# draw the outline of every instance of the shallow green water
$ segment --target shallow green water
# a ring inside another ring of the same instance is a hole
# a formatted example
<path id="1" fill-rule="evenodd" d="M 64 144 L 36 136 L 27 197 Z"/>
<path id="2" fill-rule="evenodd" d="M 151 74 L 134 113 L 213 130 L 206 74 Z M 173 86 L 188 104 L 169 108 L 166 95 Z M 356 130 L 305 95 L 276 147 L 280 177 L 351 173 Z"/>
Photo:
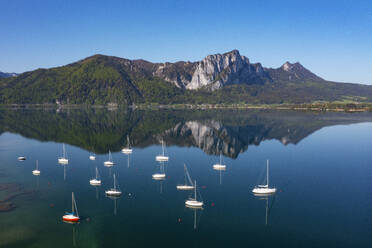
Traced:
<path id="1" fill-rule="evenodd" d="M 231 247 L 369 247 L 372 242 L 372 199 L 370 191 L 372 184 L 372 114 L 364 113 L 360 114 L 314 113 L 257 111 L 111 111 L 89 110 L 63 110 L 59 112 L 52 110 L 0 110 L 0 184 L 9 183 L 19 186 L 14 192 L 0 191 L 0 200 L 14 193 L 27 192 L 10 200 L 17 208 L 8 212 L 0 212 L 0 247 Z M 183 166 L 184 162 L 188 167 L 192 178 L 198 181 L 200 193 L 205 204 L 203 210 L 192 210 L 185 207 L 184 201 L 189 197 L 189 193 L 177 191 L 175 186 L 184 181 Z M 264 180 L 266 159 L 270 159 L 270 184 L 279 189 L 276 195 L 265 198 L 256 197 L 251 192 L 252 188 Z M 154 157 L 161 152 L 160 139 L 166 140 L 166 151 L 170 158 L 165 167 L 166 181 L 154 181 L 151 176 L 160 169 Z M 82 221 L 75 225 L 62 223 L 61 216 L 71 208 L 71 191 L 75 194 Z M 123 194 L 117 201 L 105 197 L 104 191 L 113 185 L 112 173 L 117 175 Z M 70 163 L 66 166 L 58 165 L 57 158 L 62 150 L 62 143 L 66 143 Z M 101 176 L 103 186 L 95 187 L 88 184 L 97 166 Z M 128 134 L 133 145 L 133 154 L 128 157 L 119 151 L 125 144 Z M 218 161 L 221 152 L 228 169 L 223 172 L 213 170 L 212 165 Z M 110 148 L 116 165 L 110 169 L 103 165 Z M 40 176 L 32 176 L 35 160 L 39 161 Z M 97 153 L 96 161 L 89 161 L 89 149 Z M 22 154 L 28 159 L 20 163 L 16 158 Z"/>

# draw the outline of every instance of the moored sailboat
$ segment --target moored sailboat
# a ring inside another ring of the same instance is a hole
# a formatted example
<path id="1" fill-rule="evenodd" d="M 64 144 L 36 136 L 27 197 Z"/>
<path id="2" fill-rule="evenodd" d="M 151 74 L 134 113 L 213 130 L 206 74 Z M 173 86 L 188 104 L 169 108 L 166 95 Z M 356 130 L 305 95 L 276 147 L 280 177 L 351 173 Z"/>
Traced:
<path id="1" fill-rule="evenodd" d="M 38 168 L 38 160 L 36 160 L 36 169 L 32 171 L 32 174 L 36 176 L 39 176 L 40 174 L 40 170 Z"/>
<path id="2" fill-rule="evenodd" d="M 95 169 L 96 175 L 95 173 L 95 178 L 91 179 L 90 181 L 90 185 L 95 186 L 100 186 L 101 184 L 101 180 L 99 178 L 98 168 L 96 166 L 96 171 Z"/>
<path id="3" fill-rule="evenodd" d="M 222 155 L 220 152 L 220 162 L 216 164 L 213 165 L 213 169 L 216 170 L 226 170 L 226 165 L 222 164 Z"/>
<path id="4" fill-rule="evenodd" d="M 116 182 L 116 178 L 115 174 L 113 174 L 114 182 L 114 187 L 110 189 L 105 191 L 106 195 L 110 197 L 117 197 L 121 196 L 122 193 L 119 188 L 119 184 L 118 186 Z"/>
<path id="5" fill-rule="evenodd" d="M 204 204 L 203 201 L 198 201 L 197 198 L 197 185 L 195 180 L 194 185 L 194 198 L 191 198 L 185 201 L 185 203 L 186 207 L 193 208 L 202 208 L 203 204 Z"/>
<path id="6" fill-rule="evenodd" d="M 126 154 L 127 155 L 131 154 L 133 151 L 130 145 L 129 135 L 128 137 L 127 135 L 127 146 L 122 149 L 122 153 Z"/>
<path id="7" fill-rule="evenodd" d="M 266 177 L 266 184 L 264 185 L 258 185 L 252 190 L 253 194 L 258 195 L 268 195 L 276 193 L 276 188 L 270 188 L 269 185 L 269 160 L 267 160 Z"/>
<path id="8" fill-rule="evenodd" d="M 78 212 L 77 206 L 76 203 L 74 196 L 74 194 L 72 191 L 72 211 L 69 213 L 67 213 L 62 217 L 63 221 L 71 223 L 75 223 L 79 221 L 80 219 Z"/>
<path id="9" fill-rule="evenodd" d="M 67 157 L 65 146 L 64 142 L 63 145 L 63 150 L 62 157 L 59 157 L 58 159 L 58 163 L 61 164 L 68 164 L 69 162 L 68 158 Z"/>
<path id="10" fill-rule="evenodd" d="M 109 149 L 109 159 L 108 160 L 104 162 L 104 166 L 109 167 L 111 167 L 115 164 L 112 159 L 111 151 Z"/>
<path id="11" fill-rule="evenodd" d="M 162 140 L 162 154 L 157 155 L 156 157 L 156 161 L 161 162 L 166 162 L 170 159 L 169 158 L 168 156 L 165 156 L 165 147 L 164 140 Z"/>
<path id="12" fill-rule="evenodd" d="M 194 186 L 192 182 L 191 178 L 187 169 L 186 165 L 184 164 L 185 183 L 182 185 L 177 185 L 177 190 L 190 190 L 194 189 Z"/>

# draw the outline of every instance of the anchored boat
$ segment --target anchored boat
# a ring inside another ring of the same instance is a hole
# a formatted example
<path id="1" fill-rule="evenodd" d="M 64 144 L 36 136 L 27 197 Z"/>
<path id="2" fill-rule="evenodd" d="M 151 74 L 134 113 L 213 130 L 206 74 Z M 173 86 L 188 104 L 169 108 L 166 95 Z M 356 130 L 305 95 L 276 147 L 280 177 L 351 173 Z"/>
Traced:
<path id="1" fill-rule="evenodd" d="M 64 142 L 63 145 L 63 150 L 62 157 L 59 157 L 58 159 L 58 163 L 61 164 L 68 164 L 69 162 L 68 158 L 67 157 L 65 146 Z"/>
<path id="2" fill-rule="evenodd" d="M 109 167 L 111 167 L 115 164 L 112 159 L 111 151 L 109 149 L 109 159 L 108 160 L 104 162 L 104 166 Z"/>
<path id="3" fill-rule="evenodd" d="M 72 211 L 70 213 L 66 213 L 62 218 L 63 218 L 63 221 L 71 223 L 75 223 L 79 221 L 80 219 L 78 212 L 78 211 L 76 203 L 74 196 L 74 194 L 72 191 Z"/>
<path id="4" fill-rule="evenodd" d="M 216 170 L 226 170 L 226 165 L 222 164 L 222 155 L 220 152 L 220 162 L 216 164 L 213 165 L 213 169 Z"/>
<path id="5" fill-rule="evenodd" d="M 94 152 L 92 153 L 90 153 L 89 159 L 93 161 L 96 160 L 96 156 Z"/>
<path id="6" fill-rule="evenodd" d="M 161 162 L 166 162 L 170 159 L 169 158 L 168 156 L 165 156 L 165 149 L 164 140 L 162 140 L 162 154 L 156 156 L 156 161 Z"/>
<path id="7" fill-rule="evenodd" d="M 114 187 L 110 189 L 105 191 L 106 195 L 110 197 L 117 197 L 121 196 L 122 192 L 120 191 L 119 187 L 116 182 L 116 178 L 115 174 L 113 174 L 114 182 Z"/>
<path id="8" fill-rule="evenodd" d="M 266 180 L 266 184 L 264 185 L 258 185 L 252 190 L 253 194 L 258 195 L 268 195 L 276 193 L 276 188 L 270 188 L 269 185 L 269 160 L 267 160 L 267 164 L 266 173 L 267 171 Z"/>
<path id="9" fill-rule="evenodd" d="M 127 146 L 122 149 L 122 153 L 123 153 L 127 155 L 132 154 L 133 151 L 130 145 L 129 135 L 128 137 L 127 135 Z"/>
<path id="10" fill-rule="evenodd" d="M 203 201 L 198 201 L 197 198 L 197 185 L 195 180 L 194 185 L 194 198 L 191 198 L 185 201 L 185 203 L 186 207 L 193 208 L 202 208 L 203 204 L 204 204 Z"/>
<path id="11" fill-rule="evenodd" d="M 98 168 L 96 166 L 96 171 L 95 169 L 96 173 L 95 178 L 91 179 L 90 181 L 90 185 L 95 186 L 100 186 L 101 184 L 101 180 L 99 178 Z"/>
<path id="12" fill-rule="evenodd" d="M 39 176 L 40 174 L 40 170 L 38 170 L 38 160 L 36 160 L 36 169 L 32 171 L 32 174 L 36 176 Z"/>
<path id="13" fill-rule="evenodd" d="M 191 178 L 187 169 L 186 165 L 184 164 L 185 183 L 182 185 L 177 185 L 177 190 L 190 190 L 194 189 L 194 186 L 192 182 Z"/>

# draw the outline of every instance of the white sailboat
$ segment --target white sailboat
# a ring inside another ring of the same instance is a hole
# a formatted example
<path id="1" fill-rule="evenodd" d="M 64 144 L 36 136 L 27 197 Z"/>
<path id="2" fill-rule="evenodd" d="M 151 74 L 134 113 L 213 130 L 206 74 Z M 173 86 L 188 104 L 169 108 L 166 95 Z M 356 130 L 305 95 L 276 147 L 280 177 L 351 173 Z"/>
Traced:
<path id="1" fill-rule="evenodd" d="M 191 178 L 187 169 L 186 165 L 184 164 L 185 183 L 182 185 L 177 185 L 177 190 L 190 190 L 194 189 L 194 186 L 192 182 Z"/>
<path id="2" fill-rule="evenodd" d="M 61 164 L 68 164 L 69 162 L 69 161 L 66 154 L 65 144 L 63 142 L 63 152 L 62 157 L 59 157 L 58 159 L 58 163 Z"/>
<path id="3" fill-rule="evenodd" d="M 70 222 L 78 222 L 80 219 L 78 212 L 77 206 L 76 203 L 74 196 L 74 194 L 72 191 L 72 211 L 69 213 L 67 213 L 62 217 L 63 221 Z"/>
<path id="4" fill-rule="evenodd" d="M 96 155 L 93 151 L 93 153 L 90 153 L 89 158 L 89 159 L 93 161 L 96 160 Z"/>
<path id="5" fill-rule="evenodd" d="M 118 185 L 116 185 L 116 178 L 115 174 L 113 174 L 114 182 L 114 187 L 110 189 L 105 191 L 106 195 L 112 197 L 117 197 L 121 196 L 122 192 L 120 190 Z"/>
<path id="6" fill-rule="evenodd" d="M 99 178 L 98 168 L 96 167 L 95 173 L 96 172 L 95 178 L 91 179 L 90 181 L 90 185 L 95 186 L 100 186 L 101 184 L 101 180 Z"/>
<path id="7" fill-rule="evenodd" d="M 164 171 L 164 163 L 162 162 L 160 166 L 160 172 L 158 173 L 153 174 L 152 177 L 155 180 L 165 180 L 166 176 L 166 175 Z"/>
<path id="8" fill-rule="evenodd" d="M 197 185 L 195 180 L 194 185 L 194 198 L 191 198 L 185 201 L 185 203 L 186 207 L 193 208 L 202 208 L 203 204 L 204 204 L 203 201 L 198 201 L 197 198 Z"/>
<path id="9" fill-rule="evenodd" d="M 109 167 L 111 167 L 115 164 L 112 159 L 111 151 L 109 149 L 109 159 L 108 160 L 104 162 L 104 166 Z"/>
<path id="10" fill-rule="evenodd" d="M 36 176 L 39 176 L 40 174 L 40 170 L 38 168 L 38 160 L 36 160 L 36 169 L 32 171 L 32 174 Z"/>
<path id="11" fill-rule="evenodd" d="M 251 191 L 256 195 L 267 195 L 274 194 L 276 192 L 276 188 L 270 188 L 269 185 L 269 160 L 267 160 L 267 164 L 266 173 L 267 171 L 266 180 L 266 184 L 264 185 L 258 185 Z"/>
<path id="12" fill-rule="evenodd" d="M 130 145 L 129 135 L 128 137 L 127 135 L 127 146 L 122 149 L 122 153 L 123 153 L 127 155 L 132 154 L 133 151 Z"/>
<path id="13" fill-rule="evenodd" d="M 216 164 L 213 165 L 213 169 L 216 170 L 226 170 L 226 165 L 222 164 L 222 155 L 220 152 L 220 162 Z"/>
<path id="14" fill-rule="evenodd" d="M 168 156 L 165 156 L 165 147 L 164 140 L 162 140 L 162 154 L 157 155 L 156 157 L 156 161 L 161 162 L 166 162 L 170 159 L 169 158 Z"/>

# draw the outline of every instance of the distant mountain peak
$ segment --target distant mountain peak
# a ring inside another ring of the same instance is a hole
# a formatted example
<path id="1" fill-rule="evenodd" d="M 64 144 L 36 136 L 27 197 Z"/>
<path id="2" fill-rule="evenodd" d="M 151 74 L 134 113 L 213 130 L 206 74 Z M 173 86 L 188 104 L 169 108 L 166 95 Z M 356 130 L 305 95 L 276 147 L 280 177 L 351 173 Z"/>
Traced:
<path id="1" fill-rule="evenodd" d="M 311 72 L 311 71 L 307 69 L 299 62 L 291 63 L 287 61 L 278 69 L 280 69 L 291 74 L 288 78 L 290 80 L 298 79 L 303 80 L 308 80 L 323 81 L 323 79 L 319 77 L 315 74 Z"/>
<path id="2" fill-rule="evenodd" d="M 11 73 L 1 72 L 0 70 L 0 78 L 2 78 L 15 77 L 19 75 L 18 73 Z"/>

